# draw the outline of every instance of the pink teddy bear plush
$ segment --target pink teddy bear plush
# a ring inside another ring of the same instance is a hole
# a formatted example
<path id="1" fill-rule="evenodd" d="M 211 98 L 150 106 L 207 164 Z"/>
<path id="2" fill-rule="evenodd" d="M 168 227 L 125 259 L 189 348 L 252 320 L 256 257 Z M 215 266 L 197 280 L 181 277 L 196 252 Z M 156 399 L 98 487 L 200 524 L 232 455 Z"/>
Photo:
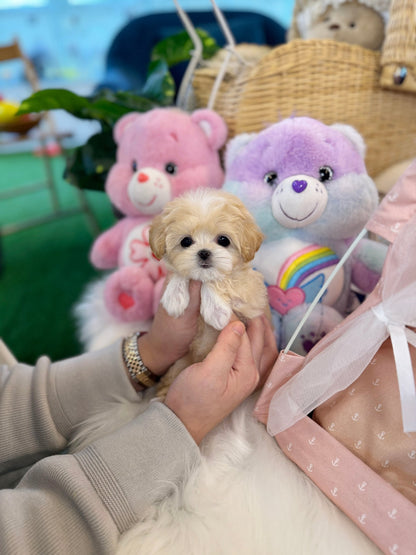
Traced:
<path id="1" fill-rule="evenodd" d="M 130 113 L 122 117 L 115 125 L 114 138 L 117 144 L 117 159 L 108 176 L 105 189 L 114 206 L 124 215 L 114 226 L 99 236 L 93 244 L 90 256 L 91 264 L 100 269 L 119 268 L 107 278 L 104 288 L 104 300 L 107 310 L 118 320 L 128 322 L 146 320 L 152 317 L 158 302 L 165 274 L 164 265 L 153 257 L 149 246 L 148 233 L 152 218 L 161 211 L 166 203 L 187 190 L 203 186 L 220 188 L 225 180 L 220 161 L 219 150 L 224 144 L 227 136 L 227 126 L 217 113 L 207 109 L 198 110 L 190 114 L 175 108 L 157 108 L 145 113 Z"/>

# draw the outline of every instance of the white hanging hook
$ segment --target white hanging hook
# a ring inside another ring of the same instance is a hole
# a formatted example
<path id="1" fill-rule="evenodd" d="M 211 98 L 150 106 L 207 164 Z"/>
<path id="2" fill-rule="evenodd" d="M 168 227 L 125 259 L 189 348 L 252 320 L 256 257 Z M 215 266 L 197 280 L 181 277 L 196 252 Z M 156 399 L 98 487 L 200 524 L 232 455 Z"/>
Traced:
<path id="1" fill-rule="evenodd" d="M 184 108 L 186 104 L 186 98 L 193 76 L 194 72 L 202 57 L 203 49 L 202 41 L 201 40 L 188 16 L 182 8 L 177 0 L 173 0 L 179 16 L 183 24 L 191 39 L 194 46 L 192 53 L 191 59 L 188 65 L 180 85 L 176 103 L 179 107 Z"/>
<path id="2" fill-rule="evenodd" d="M 237 53 L 235 47 L 236 45 L 234 37 L 226 20 L 223 14 L 216 4 L 215 0 L 210 0 L 219 25 L 225 37 L 227 43 L 225 47 L 226 53 L 217 75 L 209 98 L 207 108 L 213 109 L 217 94 L 222 82 L 230 60 L 232 55 L 236 56 L 243 64 L 246 64 L 245 60 Z"/>
<path id="3" fill-rule="evenodd" d="M 235 41 L 234 37 L 224 16 L 222 12 L 218 7 L 215 0 L 211 0 L 211 5 L 212 3 L 214 13 L 216 17 L 220 27 L 225 37 L 227 44 L 231 49 L 235 49 Z"/>
<path id="4" fill-rule="evenodd" d="M 211 1 L 215 15 L 227 42 L 225 56 L 215 80 L 208 102 L 207 109 L 213 109 L 216 97 L 226 71 L 233 52 L 235 49 L 235 40 L 223 14 L 216 4 L 215 0 L 211 0 Z"/>

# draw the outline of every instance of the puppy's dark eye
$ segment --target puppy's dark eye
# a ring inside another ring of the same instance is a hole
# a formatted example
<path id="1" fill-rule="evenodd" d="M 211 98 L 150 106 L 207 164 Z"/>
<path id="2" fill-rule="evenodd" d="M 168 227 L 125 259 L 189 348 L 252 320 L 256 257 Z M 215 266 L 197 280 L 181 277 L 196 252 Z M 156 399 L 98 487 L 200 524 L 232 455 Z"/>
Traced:
<path id="1" fill-rule="evenodd" d="M 217 239 L 217 244 L 221 246 L 226 248 L 227 247 L 230 245 L 230 241 L 228 237 L 223 235 L 219 235 Z"/>
<path id="2" fill-rule="evenodd" d="M 278 175 L 276 171 L 269 171 L 264 175 L 264 179 L 263 177 L 265 183 L 271 186 L 275 185 L 278 178 Z"/>
<path id="3" fill-rule="evenodd" d="M 325 182 L 331 180 L 333 176 L 333 169 L 329 166 L 323 166 L 319 168 L 319 178 L 321 182 Z"/>
<path id="4" fill-rule="evenodd" d="M 349 25 L 350 28 L 354 28 L 356 25 L 356 23 L 354 22 L 350 22 Z"/>
<path id="5" fill-rule="evenodd" d="M 168 174 L 175 175 L 177 172 L 177 167 L 175 163 L 170 162 L 165 165 L 165 170 Z"/>
<path id="6" fill-rule="evenodd" d="M 131 163 L 131 167 L 133 172 L 136 172 L 137 170 L 137 164 L 136 160 L 133 160 Z"/>
<path id="7" fill-rule="evenodd" d="M 183 248 L 187 248 L 191 246 L 194 242 L 193 240 L 190 236 L 186 236 L 181 240 L 180 244 Z"/>

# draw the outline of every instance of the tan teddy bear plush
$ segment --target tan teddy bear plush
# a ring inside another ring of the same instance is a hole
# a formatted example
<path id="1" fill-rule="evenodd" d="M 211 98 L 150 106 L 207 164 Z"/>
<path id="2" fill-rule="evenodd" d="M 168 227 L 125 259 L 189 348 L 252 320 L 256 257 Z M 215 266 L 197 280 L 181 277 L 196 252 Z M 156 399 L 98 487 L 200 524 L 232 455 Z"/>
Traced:
<path id="1" fill-rule="evenodd" d="M 390 0 L 301 0 L 296 7 L 292 25 L 288 33 L 288 41 L 295 38 L 308 39 L 329 39 L 358 45 L 373 50 L 379 50 L 383 44 Z"/>

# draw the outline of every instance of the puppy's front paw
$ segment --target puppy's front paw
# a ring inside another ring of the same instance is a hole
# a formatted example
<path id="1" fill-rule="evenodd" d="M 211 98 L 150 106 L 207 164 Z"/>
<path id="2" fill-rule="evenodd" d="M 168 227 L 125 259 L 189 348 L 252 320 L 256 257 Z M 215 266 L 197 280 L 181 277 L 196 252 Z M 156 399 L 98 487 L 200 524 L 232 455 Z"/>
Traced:
<path id="1" fill-rule="evenodd" d="M 207 287 L 203 285 L 201 291 L 201 314 L 205 322 L 218 330 L 222 330 L 228 323 L 232 314 L 232 308 L 211 290 Z"/>
<path id="2" fill-rule="evenodd" d="M 208 316 L 208 320 L 204 317 L 205 321 L 213 327 L 218 330 L 222 330 L 226 326 L 230 320 L 232 312 L 228 307 L 217 306 L 214 313 Z"/>
<path id="3" fill-rule="evenodd" d="M 161 303 L 169 315 L 174 317 L 178 317 L 182 315 L 187 307 L 190 299 L 188 281 L 178 276 L 173 276 L 169 282 L 161 299 Z"/>

